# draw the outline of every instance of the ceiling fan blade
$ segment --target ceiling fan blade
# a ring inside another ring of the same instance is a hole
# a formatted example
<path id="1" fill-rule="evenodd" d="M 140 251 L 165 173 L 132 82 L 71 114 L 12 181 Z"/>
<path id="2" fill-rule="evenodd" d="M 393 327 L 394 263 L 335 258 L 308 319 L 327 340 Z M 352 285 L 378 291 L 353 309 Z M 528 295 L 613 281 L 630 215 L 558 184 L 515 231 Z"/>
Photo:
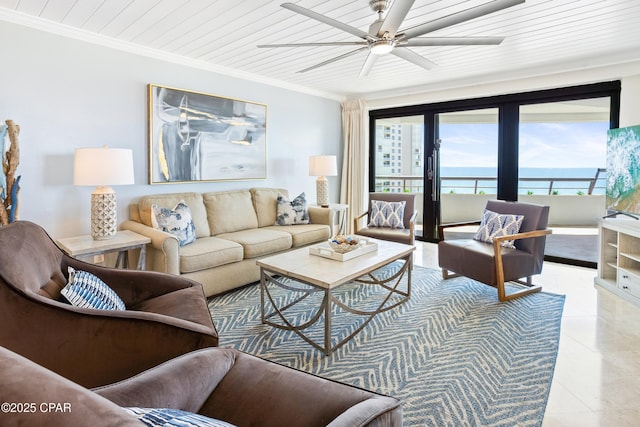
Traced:
<path id="1" fill-rule="evenodd" d="M 268 48 L 291 47 L 302 47 L 325 46 L 367 46 L 368 44 L 365 40 L 360 42 L 321 42 L 299 43 L 271 44 L 257 45 L 258 48 Z"/>
<path id="2" fill-rule="evenodd" d="M 472 45 L 499 45 L 504 39 L 504 37 L 426 37 L 424 38 L 412 38 L 408 40 L 404 46 L 439 46 Z"/>
<path id="3" fill-rule="evenodd" d="M 343 23 L 313 11 L 292 3 L 284 3 L 280 5 L 282 7 L 321 22 L 334 27 L 363 39 L 370 40 L 374 39 L 370 34 L 355 27 Z"/>
<path id="4" fill-rule="evenodd" d="M 390 53 L 392 54 L 413 63 L 418 66 L 427 70 L 430 70 L 438 65 L 427 59 L 408 49 L 401 47 L 397 47 Z"/>
<path id="5" fill-rule="evenodd" d="M 367 76 L 375 63 L 379 55 L 374 54 L 370 52 L 369 53 L 363 65 L 360 72 L 359 77 L 360 78 Z"/>
<path id="6" fill-rule="evenodd" d="M 520 4 L 525 2 L 525 0 L 493 0 L 491 2 L 456 13 L 410 28 L 402 32 L 407 39 L 415 37 L 434 31 L 492 13 Z"/>
<path id="7" fill-rule="evenodd" d="M 312 66 L 299 71 L 296 73 L 304 73 L 311 70 L 318 68 L 348 57 L 353 55 L 364 50 L 368 50 L 368 47 L 364 47 L 357 49 L 338 56 L 322 62 L 318 64 Z"/>
<path id="8" fill-rule="evenodd" d="M 395 0 L 388 11 L 383 23 L 380 28 L 377 35 L 381 38 L 386 32 L 391 37 L 395 36 L 396 33 L 415 1 L 416 0 Z"/>

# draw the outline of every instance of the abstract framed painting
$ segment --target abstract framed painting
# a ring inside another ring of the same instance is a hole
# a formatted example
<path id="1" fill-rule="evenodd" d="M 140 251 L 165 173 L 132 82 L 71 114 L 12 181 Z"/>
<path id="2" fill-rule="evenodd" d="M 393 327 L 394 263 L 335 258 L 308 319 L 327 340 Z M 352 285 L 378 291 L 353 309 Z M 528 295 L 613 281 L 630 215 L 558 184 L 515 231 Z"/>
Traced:
<path id="1" fill-rule="evenodd" d="M 150 184 L 235 180 L 267 179 L 267 158 L 266 135 L 267 105 L 212 95 L 204 93 L 149 84 L 148 89 L 149 111 L 149 168 Z"/>

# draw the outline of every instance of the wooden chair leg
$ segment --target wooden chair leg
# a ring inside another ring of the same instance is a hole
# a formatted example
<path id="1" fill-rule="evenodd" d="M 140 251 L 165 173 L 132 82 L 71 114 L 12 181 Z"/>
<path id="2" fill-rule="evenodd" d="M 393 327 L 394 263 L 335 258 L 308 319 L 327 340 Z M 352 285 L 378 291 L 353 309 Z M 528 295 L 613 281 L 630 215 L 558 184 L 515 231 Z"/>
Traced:
<path id="1" fill-rule="evenodd" d="M 441 268 L 442 274 L 442 276 L 444 280 L 451 278 L 459 277 L 460 275 L 456 273 L 453 273 L 448 270 L 443 268 L 442 270 Z"/>
<path id="2" fill-rule="evenodd" d="M 526 288 L 521 290 L 516 291 L 509 294 L 506 293 L 502 257 L 498 240 L 494 242 L 494 256 L 496 272 L 496 277 L 498 296 L 499 301 L 502 302 L 507 301 L 522 296 L 542 291 L 541 290 L 541 286 L 532 284 L 531 280 L 531 276 L 526 277 L 526 282 L 524 282 L 517 280 L 513 282 L 526 286 Z"/>
<path id="3" fill-rule="evenodd" d="M 540 285 L 533 285 L 530 276 L 526 278 L 526 282 L 519 280 L 511 281 L 520 285 L 526 286 L 526 288 L 513 292 L 509 294 L 506 293 L 505 283 L 502 274 L 497 286 L 498 290 L 498 297 L 501 302 L 507 301 L 522 296 L 534 293 L 540 292 L 542 288 Z"/>

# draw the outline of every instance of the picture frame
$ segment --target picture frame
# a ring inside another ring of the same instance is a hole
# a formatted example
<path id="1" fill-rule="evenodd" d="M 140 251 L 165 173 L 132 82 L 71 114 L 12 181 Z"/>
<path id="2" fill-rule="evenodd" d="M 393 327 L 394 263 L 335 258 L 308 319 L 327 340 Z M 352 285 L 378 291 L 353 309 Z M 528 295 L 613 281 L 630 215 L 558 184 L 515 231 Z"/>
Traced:
<path id="1" fill-rule="evenodd" d="M 150 184 L 267 179 L 267 142 L 266 138 L 267 116 L 267 105 L 258 103 L 223 97 L 205 93 L 156 85 L 148 84 L 149 118 L 148 138 L 149 142 L 149 178 Z"/>

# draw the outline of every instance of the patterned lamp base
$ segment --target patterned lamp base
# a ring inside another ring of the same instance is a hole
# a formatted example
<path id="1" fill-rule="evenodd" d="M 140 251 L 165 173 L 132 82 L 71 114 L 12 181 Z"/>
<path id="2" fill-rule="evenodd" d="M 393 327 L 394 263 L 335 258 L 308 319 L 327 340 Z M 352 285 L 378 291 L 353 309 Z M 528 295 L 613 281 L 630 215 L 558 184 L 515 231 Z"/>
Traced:
<path id="1" fill-rule="evenodd" d="M 116 194 L 111 187 L 99 187 L 91 194 L 91 235 L 94 240 L 106 240 L 115 236 L 117 229 L 117 217 Z"/>
<path id="2" fill-rule="evenodd" d="M 316 185 L 316 196 L 317 198 L 316 203 L 321 206 L 328 206 L 329 201 L 328 192 L 328 182 L 327 177 L 321 176 L 317 178 Z"/>

